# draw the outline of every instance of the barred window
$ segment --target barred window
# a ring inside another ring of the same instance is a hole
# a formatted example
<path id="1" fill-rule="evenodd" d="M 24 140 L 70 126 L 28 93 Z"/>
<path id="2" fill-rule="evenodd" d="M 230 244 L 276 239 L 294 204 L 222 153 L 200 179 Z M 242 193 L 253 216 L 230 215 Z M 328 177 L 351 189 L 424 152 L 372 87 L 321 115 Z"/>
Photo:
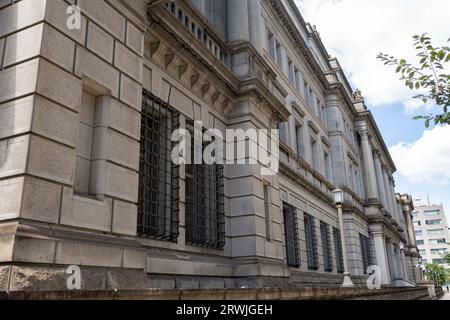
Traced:
<path id="1" fill-rule="evenodd" d="M 322 246 L 324 261 L 324 270 L 328 272 L 332 272 L 333 270 L 333 262 L 331 246 L 330 235 L 329 225 L 323 222 L 320 222 L 321 238 L 322 242 Z"/>
<path id="2" fill-rule="evenodd" d="M 176 242 L 179 234 L 179 166 L 174 164 L 171 160 L 171 151 L 175 144 L 171 142 L 171 133 L 179 127 L 179 113 L 174 109 L 144 89 L 141 116 L 141 132 L 139 178 L 138 216 L 137 231 L 139 236 L 165 241 Z"/>
<path id="3" fill-rule="evenodd" d="M 283 205 L 284 228 L 286 247 L 287 264 L 289 266 L 298 268 L 300 265 L 299 244 L 298 233 L 298 228 L 297 215 L 296 208 L 285 203 Z"/>
<path id="4" fill-rule="evenodd" d="M 369 238 L 361 234 L 360 235 L 360 241 L 361 249 L 363 264 L 363 270 L 365 275 L 367 273 L 367 269 L 371 263 L 372 258 L 371 257 L 370 242 Z"/>
<path id="5" fill-rule="evenodd" d="M 335 247 L 336 262 L 337 272 L 339 273 L 343 273 L 344 271 L 344 267 L 343 254 L 341 236 L 340 230 L 336 228 L 333 228 L 333 235 Z"/>
<path id="6" fill-rule="evenodd" d="M 319 266 L 318 256 L 317 243 L 317 238 L 315 224 L 315 218 L 310 215 L 305 213 L 304 216 L 305 233 L 306 239 L 307 258 L 308 266 L 309 270 L 317 270 Z"/>
<path id="7" fill-rule="evenodd" d="M 223 165 L 216 164 L 208 165 L 204 164 L 192 164 L 186 165 L 186 243 L 190 245 L 205 247 L 222 250 L 225 244 L 225 224 L 224 201 L 224 186 Z M 194 144 L 193 123 L 188 121 L 185 128 L 191 132 L 191 153 L 194 157 Z"/>

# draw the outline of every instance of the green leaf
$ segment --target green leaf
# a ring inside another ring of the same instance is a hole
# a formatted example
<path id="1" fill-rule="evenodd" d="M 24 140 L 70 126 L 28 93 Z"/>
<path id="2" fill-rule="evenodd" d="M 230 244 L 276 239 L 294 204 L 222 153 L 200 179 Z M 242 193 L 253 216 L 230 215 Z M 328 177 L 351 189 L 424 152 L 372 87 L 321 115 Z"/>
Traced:
<path id="1" fill-rule="evenodd" d="M 430 119 L 427 119 L 425 122 L 425 127 L 428 128 L 429 128 L 430 124 Z"/>

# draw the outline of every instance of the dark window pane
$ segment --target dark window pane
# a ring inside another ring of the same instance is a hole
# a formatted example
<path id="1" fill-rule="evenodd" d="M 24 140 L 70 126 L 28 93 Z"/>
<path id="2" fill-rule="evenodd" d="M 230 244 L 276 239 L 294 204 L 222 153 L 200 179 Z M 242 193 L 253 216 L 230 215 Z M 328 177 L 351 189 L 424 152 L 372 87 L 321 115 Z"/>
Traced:
<path id="1" fill-rule="evenodd" d="M 224 201 L 224 186 L 223 165 L 213 164 L 214 165 L 200 164 L 191 164 L 186 166 L 186 243 L 190 245 L 205 247 L 222 250 L 225 244 L 225 224 Z M 191 133 L 191 138 L 194 138 L 192 122 L 187 121 L 186 127 Z M 194 140 L 191 141 L 192 156 L 194 156 Z"/>
<path id="2" fill-rule="evenodd" d="M 287 264 L 292 267 L 300 267 L 299 247 L 298 230 L 297 216 L 296 209 L 288 204 L 284 204 L 283 207 L 284 226 L 285 232 L 286 252 L 287 260 Z"/>
<path id="3" fill-rule="evenodd" d="M 342 273 L 344 272 L 343 255 L 341 237 L 340 230 L 336 228 L 333 228 L 333 234 L 335 247 L 336 263 L 337 271 L 338 273 Z"/>
<path id="4" fill-rule="evenodd" d="M 179 113 L 146 90 L 143 90 L 143 99 L 141 115 L 141 133 L 139 179 L 138 222 L 138 235 L 144 237 L 167 241 L 176 242 L 179 233 L 178 229 L 179 223 L 179 166 L 174 164 L 171 160 L 171 151 L 175 144 L 171 142 L 171 133 L 179 127 Z"/>
<path id="5" fill-rule="evenodd" d="M 311 270 L 317 270 L 319 266 L 318 258 L 317 245 L 317 238 L 315 224 L 315 218 L 308 214 L 304 214 L 305 233 L 306 239 L 307 256 L 308 268 Z"/>
<path id="6" fill-rule="evenodd" d="M 363 264 L 363 270 L 365 275 L 367 273 L 367 269 L 372 262 L 371 251 L 370 246 L 370 242 L 369 238 L 361 234 L 360 235 L 360 243 L 362 256 Z"/>
<path id="7" fill-rule="evenodd" d="M 328 224 L 321 222 L 320 224 L 321 234 L 322 246 L 324 261 L 324 270 L 328 272 L 332 272 L 333 270 L 333 264 L 331 248 L 330 236 L 330 232 Z"/>

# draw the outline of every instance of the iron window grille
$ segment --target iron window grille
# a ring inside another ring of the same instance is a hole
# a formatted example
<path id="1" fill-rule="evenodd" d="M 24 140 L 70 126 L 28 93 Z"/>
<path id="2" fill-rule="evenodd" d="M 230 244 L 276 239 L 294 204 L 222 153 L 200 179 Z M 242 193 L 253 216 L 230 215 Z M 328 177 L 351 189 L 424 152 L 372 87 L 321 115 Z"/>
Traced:
<path id="1" fill-rule="evenodd" d="M 171 139 L 171 133 L 179 127 L 179 113 L 174 109 L 148 91 L 144 89 L 141 116 L 141 131 L 139 179 L 138 215 L 137 232 L 139 236 L 165 241 L 176 242 L 179 234 L 179 166 L 171 162 L 171 152 L 175 144 Z"/>
<path id="2" fill-rule="evenodd" d="M 223 165 L 215 164 L 210 165 L 204 163 L 200 164 L 192 164 L 186 165 L 186 243 L 190 245 L 210 248 L 222 250 L 225 244 L 225 223 L 224 200 L 224 170 Z M 187 120 L 186 129 L 191 132 L 191 151 L 192 157 L 194 157 L 194 144 L 193 123 Z M 204 143 L 203 149 L 207 146 Z"/>
<path id="3" fill-rule="evenodd" d="M 313 270 L 318 270 L 319 266 L 318 256 L 317 243 L 317 238 L 315 224 L 315 218 L 310 215 L 305 213 L 304 216 L 305 233 L 306 239 L 307 259 L 308 265 L 308 269 Z"/>
<path id="4" fill-rule="evenodd" d="M 336 262 L 337 272 L 340 273 L 344 273 L 344 269 L 343 254 L 341 236 L 340 230 L 336 228 L 333 228 L 333 233 L 335 248 Z"/>
<path id="5" fill-rule="evenodd" d="M 321 238 L 322 242 L 322 246 L 324 261 L 324 270 L 328 272 L 332 272 L 333 270 L 333 262 L 331 246 L 329 225 L 324 222 L 320 222 Z"/>
<path id="6" fill-rule="evenodd" d="M 298 231 L 297 213 L 296 208 L 285 203 L 283 205 L 284 231 L 285 235 L 286 251 L 287 262 L 288 266 L 299 268 L 300 266 L 300 253 Z"/>
<path id="7" fill-rule="evenodd" d="M 364 274 L 367 274 L 367 269 L 371 263 L 372 257 L 371 259 L 370 242 L 369 238 L 361 234 L 360 235 L 360 242 L 362 257 L 363 264 L 363 268 Z"/>

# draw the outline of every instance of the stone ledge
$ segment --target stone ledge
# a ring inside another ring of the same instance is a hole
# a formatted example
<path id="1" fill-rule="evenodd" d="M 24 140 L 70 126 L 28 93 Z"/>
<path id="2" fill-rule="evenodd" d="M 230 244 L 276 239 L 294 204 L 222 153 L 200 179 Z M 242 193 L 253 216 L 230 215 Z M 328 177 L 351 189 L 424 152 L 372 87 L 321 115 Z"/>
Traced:
<path id="1" fill-rule="evenodd" d="M 60 291 L 38 292 L 19 292 L 0 293 L 0 300 L 85 300 L 127 300 L 131 299 L 150 300 L 263 300 L 344 300 L 351 299 L 374 300 L 418 300 L 428 296 L 427 288 L 384 288 L 380 290 L 370 290 L 365 288 L 329 289 L 308 288 L 300 289 L 289 289 L 271 288 L 269 289 L 206 289 L 184 290 L 174 289 L 164 290 L 156 289 L 152 290 L 118 291 L 109 290 L 95 291 Z"/>

